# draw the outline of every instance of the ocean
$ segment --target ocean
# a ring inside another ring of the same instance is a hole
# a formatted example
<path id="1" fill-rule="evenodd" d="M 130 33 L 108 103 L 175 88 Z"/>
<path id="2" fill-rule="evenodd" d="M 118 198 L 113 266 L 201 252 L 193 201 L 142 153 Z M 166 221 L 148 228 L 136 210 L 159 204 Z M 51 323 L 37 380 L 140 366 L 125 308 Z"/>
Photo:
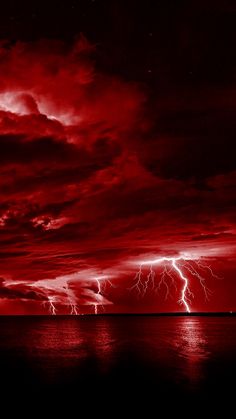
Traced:
<path id="1" fill-rule="evenodd" d="M 93 408 L 102 413 L 111 402 L 115 411 L 133 407 L 137 410 L 146 407 L 152 409 L 173 408 L 179 413 L 187 408 L 188 403 L 194 410 L 205 404 L 229 406 L 234 404 L 236 367 L 236 317 L 203 316 L 128 316 L 124 315 L 116 316 L 72 316 L 68 317 L 52 316 L 0 316 L 0 359 L 1 385 L 1 400 L 25 400 L 27 407 L 27 399 L 40 401 L 39 408 L 50 399 L 51 405 L 66 404 L 76 406 L 80 410 L 84 404 L 91 412 Z M 87 397 L 90 401 L 90 406 L 87 405 Z"/>

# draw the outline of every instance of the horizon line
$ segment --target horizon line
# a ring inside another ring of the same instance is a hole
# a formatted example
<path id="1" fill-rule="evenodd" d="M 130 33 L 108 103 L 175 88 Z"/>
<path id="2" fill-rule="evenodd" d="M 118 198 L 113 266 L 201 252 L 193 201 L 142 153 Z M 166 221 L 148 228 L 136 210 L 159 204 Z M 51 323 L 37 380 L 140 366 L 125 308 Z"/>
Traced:
<path id="1" fill-rule="evenodd" d="M 67 318 L 76 317 L 94 317 L 117 316 L 161 316 L 169 316 L 178 317 L 185 316 L 183 317 L 210 316 L 236 316 L 236 311 L 226 311 L 222 312 L 189 312 L 191 313 L 185 312 L 161 312 L 139 313 L 128 313 L 124 312 L 118 313 L 91 313 L 69 314 L 58 314 L 54 315 L 50 314 L 0 314 L 0 317 L 50 317 L 54 318 L 59 317 L 69 317 Z"/>

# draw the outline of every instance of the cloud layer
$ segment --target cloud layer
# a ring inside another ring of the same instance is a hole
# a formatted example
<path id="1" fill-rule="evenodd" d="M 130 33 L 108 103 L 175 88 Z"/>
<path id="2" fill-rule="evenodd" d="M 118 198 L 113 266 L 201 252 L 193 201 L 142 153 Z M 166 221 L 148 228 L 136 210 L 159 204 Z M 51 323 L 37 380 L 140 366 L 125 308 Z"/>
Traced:
<path id="1" fill-rule="evenodd" d="M 196 99 L 187 110 L 185 101 L 166 103 L 151 102 L 143 87 L 110 75 L 97 73 L 93 58 L 93 47 L 82 37 L 72 48 L 55 41 L 42 41 L 35 43 L 18 43 L 12 46 L 2 42 L 0 53 L 0 74 L 4 74 L 0 81 L 0 259 L 2 311 L 12 311 L 12 300 L 27 306 L 27 301 L 36 303 L 32 311 L 41 311 L 41 303 L 55 303 L 63 313 L 65 305 L 94 306 L 99 305 L 132 308 L 137 302 L 127 290 L 136 270 L 129 261 L 141 260 L 149 255 L 177 255 L 185 251 L 212 259 L 214 264 L 219 257 L 230 259 L 235 247 L 235 208 L 236 164 L 234 153 L 235 109 L 225 113 L 218 109 L 213 100 L 206 101 L 202 93 L 200 110 Z M 145 304 L 154 303 L 150 295 Z M 171 302 L 168 308 L 172 309 L 175 303 Z M 218 303 L 215 299 L 215 310 Z"/>

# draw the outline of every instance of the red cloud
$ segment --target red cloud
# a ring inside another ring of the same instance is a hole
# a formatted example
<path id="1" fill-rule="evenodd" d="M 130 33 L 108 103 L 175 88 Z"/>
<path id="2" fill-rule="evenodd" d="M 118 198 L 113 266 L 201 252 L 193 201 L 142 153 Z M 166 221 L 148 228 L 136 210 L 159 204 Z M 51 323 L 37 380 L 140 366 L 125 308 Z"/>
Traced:
<path id="1" fill-rule="evenodd" d="M 12 47 L 2 43 L 0 54 L 0 73 L 5 75 L 0 79 L 0 232 L 2 291 L 2 298 L 19 301 L 39 301 L 57 305 L 63 313 L 63 306 L 110 306 L 112 302 L 116 311 L 121 306 L 129 310 L 137 303 L 128 290 L 139 261 L 148 256 L 188 252 L 211 258 L 215 264 L 219 255 L 230 256 L 235 245 L 235 205 L 232 191 L 235 185 L 234 160 L 230 158 L 230 173 L 225 173 L 226 167 L 221 160 L 221 139 L 214 150 L 214 161 L 207 164 L 202 158 L 203 150 L 191 131 L 195 125 L 188 127 L 180 118 L 175 124 L 176 132 L 168 132 L 168 123 L 173 124 L 173 119 L 159 121 L 159 128 L 147 119 L 146 96 L 140 86 L 109 75 L 98 73 L 92 57 L 93 49 L 83 37 L 72 47 L 56 42 L 18 43 Z M 213 138 L 209 138 L 204 150 L 210 150 L 214 144 Z M 157 297 L 149 296 L 144 310 Z M 175 309 L 175 304 L 170 302 L 168 309 Z M 190 150 L 195 150 L 196 161 Z M 225 148 L 222 156 L 227 157 Z"/>

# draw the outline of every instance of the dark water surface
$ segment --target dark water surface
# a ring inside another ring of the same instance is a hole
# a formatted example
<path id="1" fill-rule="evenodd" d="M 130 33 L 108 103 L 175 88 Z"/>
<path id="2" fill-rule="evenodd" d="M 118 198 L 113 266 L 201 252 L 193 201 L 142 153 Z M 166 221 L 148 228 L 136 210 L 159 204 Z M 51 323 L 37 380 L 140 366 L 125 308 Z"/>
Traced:
<path id="1" fill-rule="evenodd" d="M 228 405 L 235 400 L 236 352 L 236 317 L 169 317 L 147 316 L 120 316 L 84 317 L 0 317 L 0 364 L 2 397 L 23 395 L 42 398 L 56 395 L 58 400 L 75 401 L 79 405 L 83 404 L 88 396 L 91 404 L 103 409 L 109 401 L 117 409 L 121 404 L 138 405 L 149 404 L 161 406 L 165 403 L 176 403 L 176 409 L 182 409 L 182 403 L 192 402 L 197 403 L 202 401 L 215 404 L 221 402 Z"/>

